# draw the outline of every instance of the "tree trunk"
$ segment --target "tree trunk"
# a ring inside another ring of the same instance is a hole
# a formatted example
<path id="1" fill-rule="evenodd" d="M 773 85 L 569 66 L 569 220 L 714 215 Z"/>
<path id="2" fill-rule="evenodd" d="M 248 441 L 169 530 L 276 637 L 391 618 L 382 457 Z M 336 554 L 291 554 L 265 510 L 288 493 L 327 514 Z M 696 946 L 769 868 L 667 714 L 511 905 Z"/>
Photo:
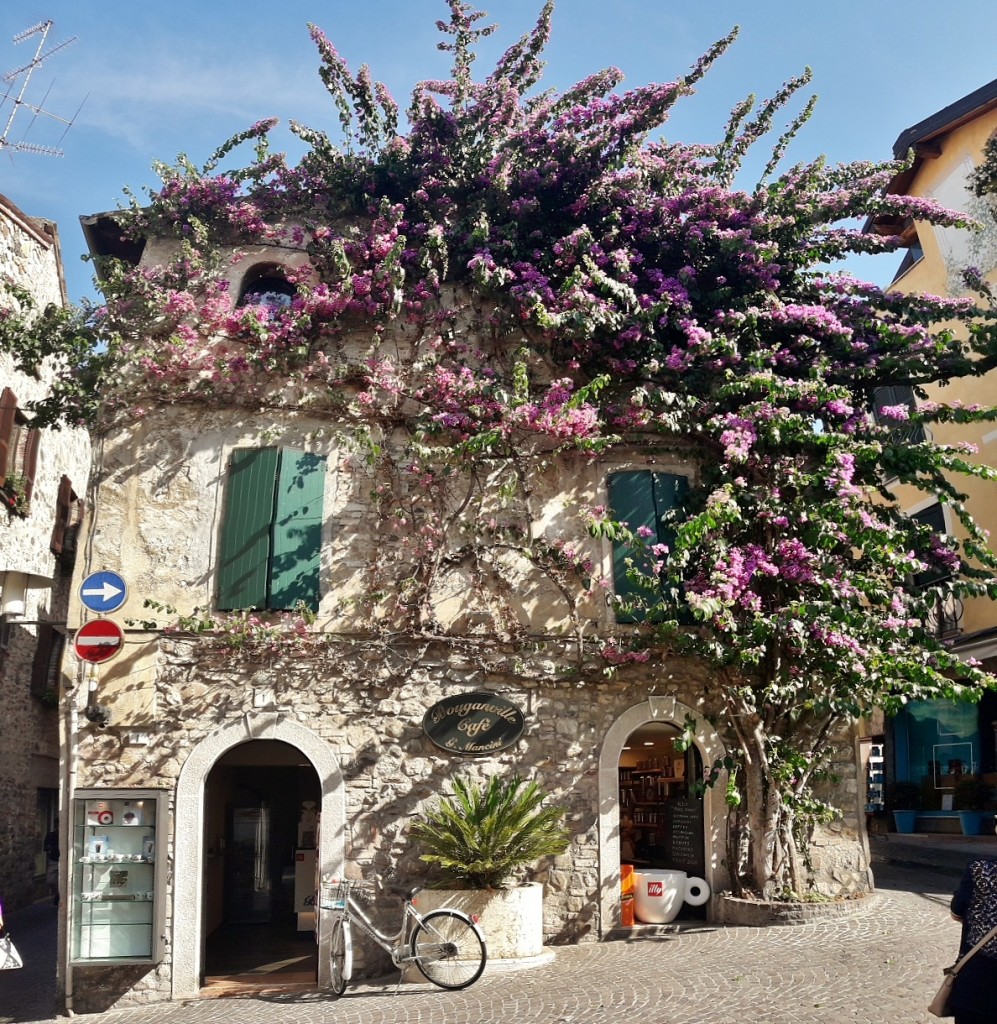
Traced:
<path id="1" fill-rule="evenodd" d="M 773 899 L 794 888 L 794 867 L 798 862 L 791 820 L 787 820 L 788 812 L 779 789 L 768 776 L 767 765 L 756 748 L 750 758 L 745 758 L 744 773 L 751 855 L 750 874 L 753 887 L 763 899 Z"/>

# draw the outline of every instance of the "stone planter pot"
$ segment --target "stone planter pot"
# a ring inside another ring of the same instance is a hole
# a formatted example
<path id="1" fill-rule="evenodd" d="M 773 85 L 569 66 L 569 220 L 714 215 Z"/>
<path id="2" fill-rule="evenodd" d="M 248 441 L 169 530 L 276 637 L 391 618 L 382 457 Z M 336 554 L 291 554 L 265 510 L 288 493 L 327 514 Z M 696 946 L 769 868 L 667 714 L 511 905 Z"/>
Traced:
<path id="1" fill-rule="evenodd" d="M 917 811 L 911 810 L 894 810 L 893 813 L 895 828 L 897 833 L 911 834 L 915 831 Z"/>
<path id="2" fill-rule="evenodd" d="M 450 906 L 479 917 L 478 923 L 486 939 L 488 960 L 529 959 L 543 956 L 543 885 L 536 881 L 504 890 L 468 890 L 424 889 L 415 897 L 415 905 L 421 914 L 443 906 Z"/>
<path id="3" fill-rule="evenodd" d="M 985 812 L 966 810 L 962 810 L 958 812 L 963 835 L 970 836 L 978 836 L 986 834 L 988 824 L 992 824 L 994 820 L 994 812 Z"/>
<path id="4" fill-rule="evenodd" d="M 848 918 L 869 912 L 877 906 L 879 899 L 878 893 L 857 893 L 852 898 L 820 902 L 769 902 L 738 898 L 730 894 L 722 894 L 715 904 L 716 912 L 715 920 L 718 924 L 754 927 L 789 926 L 813 923 L 841 918 Z"/>

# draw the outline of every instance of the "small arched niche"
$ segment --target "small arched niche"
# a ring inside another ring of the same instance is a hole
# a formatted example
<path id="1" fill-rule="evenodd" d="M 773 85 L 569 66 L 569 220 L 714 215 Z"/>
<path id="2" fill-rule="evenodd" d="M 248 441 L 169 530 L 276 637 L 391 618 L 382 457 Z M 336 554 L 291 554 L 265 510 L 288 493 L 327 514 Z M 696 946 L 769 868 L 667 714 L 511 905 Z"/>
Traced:
<path id="1" fill-rule="evenodd" d="M 285 268 L 279 264 L 270 262 L 255 265 L 248 270 L 243 279 L 237 304 L 240 307 L 260 306 L 275 312 L 289 307 L 297 293 L 297 287 L 286 277 Z"/>

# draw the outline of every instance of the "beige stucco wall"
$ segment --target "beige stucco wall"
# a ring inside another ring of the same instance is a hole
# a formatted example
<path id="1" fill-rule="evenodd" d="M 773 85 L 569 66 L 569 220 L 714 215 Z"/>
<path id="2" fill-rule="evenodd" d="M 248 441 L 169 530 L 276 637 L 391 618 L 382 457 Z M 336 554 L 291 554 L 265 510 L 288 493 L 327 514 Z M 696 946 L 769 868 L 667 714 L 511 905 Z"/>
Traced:
<path id="1" fill-rule="evenodd" d="M 368 498 L 376 477 L 323 429 L 323 419 L 269 411 L 265 440 L 243 411 L 177 405 L 160 410 L 128 431 L 99 440 L 95 460 L 95 492 L 101 507 L 90 536 L 86 570 L 109 569 L 120 573 L 129 585 L 129 597 L 117 616 L 126 619 L 156 619 L 155 613 L 142 606 L 147 599 L 173 607 L 182 615 L 211 610 L 215 604 L 217 555 L 229 460 L 233 449 L 266 444 L 313 452 L 327 457 L 319 624 L 322 629 L 347 632 L 369 627 L 369 614 L 353 605 L 367 584 L 362 573 L 374 558 L 397 546 L 403 531 L 393 532 L 390 519 L 379 517 Z M 637 468 L 688 474 L 694 471 L 671 455 L 642 453 L 628 457 L 624 452 L 598 462 L 579 456 L 551 459 L 543 473 L 531 480 L 534 536 L 572 537 L 574 549 L 592 560 L 596 577 L 612 578 L 611 545 L 588 537 L 584 520 L 587 509 L 606 502 L 605 479 L 610 472 Z M 571 628 L 563 595 L 522 559 L 510 554 L 499 569 L 514 587 L 507 594 L 519 622 L 538 632 L 556 632 Z M 433 605 L 447 629 L 472 632 L 489 616 L 488 604 L 478 599 L 458 569 L 445 576 Z M 602 630 L 613 623 L 604 588 L 595 587 L 578 610 L 589 625 Z"/>

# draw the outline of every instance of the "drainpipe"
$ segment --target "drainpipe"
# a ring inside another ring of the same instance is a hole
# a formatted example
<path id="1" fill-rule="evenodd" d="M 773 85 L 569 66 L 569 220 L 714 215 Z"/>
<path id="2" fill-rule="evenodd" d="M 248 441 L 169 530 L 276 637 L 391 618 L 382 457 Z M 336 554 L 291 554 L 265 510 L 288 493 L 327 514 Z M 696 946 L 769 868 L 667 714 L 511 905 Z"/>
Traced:
<path id="1" fill-rule="evenodd" d="M 64 854 L 60 859 L 60 889 L 65 895 L 65 912 L 60 918 L 60 926 L 65 929 L 60 944 L 61 962 L 64 966 L 65 988 L 65 1009 L 67 1016 L 74 1017 L 73 1001 L 74 989 L 74 976 L 70 946 L 75 908 L 71 895 L 72 828 L 73 824 L 71 817 L 78 777 L 76 752 L 79 732 L 79 714 L 73 692 L 66 695 L 69 706 L 68 715 L 63 724 L 63 762 L 66 766 L 63 807 L 60 812 L 60 842 Z"/>

